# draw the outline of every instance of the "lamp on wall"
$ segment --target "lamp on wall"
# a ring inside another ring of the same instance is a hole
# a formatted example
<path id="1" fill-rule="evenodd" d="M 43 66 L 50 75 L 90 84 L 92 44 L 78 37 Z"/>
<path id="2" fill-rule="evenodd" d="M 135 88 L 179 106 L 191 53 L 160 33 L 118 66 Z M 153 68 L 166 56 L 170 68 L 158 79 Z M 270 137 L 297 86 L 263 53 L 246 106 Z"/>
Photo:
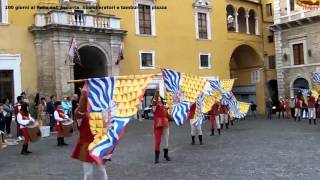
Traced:
<path id="1" fill-rule="evenodd" d="M 283 55 L 283 60 L 287 61 L 288 60 L 288 56 L 285 52 Z"/>
<path id="2" fill-rule="evenodd" d="M 312 53 L 311 49 L 308 49 L 308 53 L 309 57 L 312 57 Z"/>

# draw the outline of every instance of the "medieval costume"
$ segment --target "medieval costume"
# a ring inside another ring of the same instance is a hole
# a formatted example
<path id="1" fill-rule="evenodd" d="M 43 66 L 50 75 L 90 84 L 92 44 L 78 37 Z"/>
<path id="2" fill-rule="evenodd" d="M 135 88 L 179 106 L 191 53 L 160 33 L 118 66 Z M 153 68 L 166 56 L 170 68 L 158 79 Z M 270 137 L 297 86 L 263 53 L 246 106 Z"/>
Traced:
<path id="1" fill-rule="evenodd" d="M 220 118 L 219 113 L 220 105 L 217 101 L 215 104 L 213 104 L 209 113 L 210 115 L 211 132 L 211 136 L 215 135 L 214 134 L 215 124 L 219 135 L 221 134 L 220 129 Z"/>
<path id="2" fill-rule="evenodd" d="M 27 107 L 28 105 L 25 103 L 23 103 L 20 110 L 17 114 L 17 121 L 20 126 L 19 126 L 21 131 L 24 138 L 24 140 L 21 153 L 22 155 L 26 155 L 33 152 L 28 151 L 29 140 L 28 125 L 30 125 L 34 123 L 35 121 L 30 115 L 28 112 Z"/>
<path id="3" fill-rule="evenodd" d="M 193 120 L 195 115 L 196 109 L 196 103 L 193 103 L 190 108 L 190 111 L 188 115 L 188 119 L 190 120 L 191 133 L 192 143 L 190 144 L 194 145 L 195 143 L 195 136 L 198 135 L 199 140 L 201 146 L 203 144 L 202 139 L 202 135 L 203 135 L 202 133 L 201 124 L 197 126 L 194 123 L 193 125 L 194 120 Z"/>
<path id="4" fill-rule="evenodd" d="M 76 159 L 82 162 L 83 162 L 83 164 L 84 180 L 91 180 L 95 179 L 100 180 L 107 180 L 108 178 L 104 165 L 96 164 L 94 159 L 90 156 L 88 148 L 89 144 L 94 140 L 93 134 L 91 132 L 89 122 L 89 115 L 86 111 L 86 97 L 84 92 L 80 98 L 80 102 L 79 107 L 75 109 L 74 113 L 74 117 L 77 123 L 79 131 L 79 138 L 75 147 L 72 154 L 72 158 Z M 94 170 L 96 170 L 96 173 L 94 173 Z M 96 174 L 96 177 L 93 175 Z"/>
<path id="5" fill-rule="evenodd" d="M 226 129 L 228 129 L 229 122 L 228 121 L 228 112 L 229 110 L 227 105 L 225 105 L 221 104 L 220 109 L 220 117 L 221 123 L 220 121 L 221 125 L 221 129 L 223 129 L 224 124 L 226 125 Z"/>
<path id="6" fill-rule="evenodd" d="M 55 104 L 56 108 L 54 112 L 55 125 L 55 129 L 57 133 L 57 145 L 60 146 L 69 145 L 64 142 L 63 130 L 62 127 L 62 123 L 68 119 L 69 117 L 66 115 L 65 114 L 61 106 L 61 102 L 59 101 L 55 102 Z"/>
<path id="7" fill-rule="evenodd" d="M 153 98 L 153 102 L 152 102 L 154 114 L 154 125 L 153 130 L 154 128 L 155 148 L 155 163 L 159 163 L 159 159 L 160 151 L 161 140 L 163 140 L 163 144 L 164 150 L 163 148 L 164 154 L 164 158 L 168 161 L 172 160 L 171 159 L 168 155 L 168 145 L 169 131 L 169 127 L 168 112 L 167 108 L 164 104 L 163 100 L 160 96 L 156 95 Z"/>
<path id="8" fill-rule="evenodd" d="M 316 110 L 315 106 L 316 102 L 315 98 L 312 96 L 308 96 L 307 102 L 308 104 L 307 103 L 308 108 L 308 112 L 309 124 L 311 124 L 311 123 L 312 118 L 315 126 L 316 124 Z"/>

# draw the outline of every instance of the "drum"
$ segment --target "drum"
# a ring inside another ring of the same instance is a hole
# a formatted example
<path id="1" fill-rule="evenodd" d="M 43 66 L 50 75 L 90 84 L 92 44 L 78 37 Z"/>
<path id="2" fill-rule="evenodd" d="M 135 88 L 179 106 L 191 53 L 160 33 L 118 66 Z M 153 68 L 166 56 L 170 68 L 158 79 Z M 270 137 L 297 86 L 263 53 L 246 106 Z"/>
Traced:
<path id="1" fill-rule="evenodd" d="M 28 126 L 27 130 L 28 130 L 29 137 L 31 142 L 36 142 L 40 140 L 42 135 L 41 136 L 41 132 L 40 129 L 38 125 L 35 124 L 33 125 Z"/>
<path id="2" fill-rule="evenodd" d="M 63 122 L 62 124 L 63 136 L 66 137 L 72 137 L 73 129 L 73 121 L 70 120 L 70 121 Z"/>

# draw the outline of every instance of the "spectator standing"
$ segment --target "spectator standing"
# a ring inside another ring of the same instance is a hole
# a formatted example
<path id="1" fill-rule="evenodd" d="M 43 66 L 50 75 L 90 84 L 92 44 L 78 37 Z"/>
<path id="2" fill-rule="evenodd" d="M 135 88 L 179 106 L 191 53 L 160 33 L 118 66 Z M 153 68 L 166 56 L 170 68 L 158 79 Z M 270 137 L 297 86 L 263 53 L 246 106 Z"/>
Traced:
<path id="1" fill-rule="evenodd" d="M 11 138 L 12 137 L 11 130 L 11 125 L 13 112 L 14 110 L 12 104 L 10 102 L 9 98 L 6 98 L 6 99 L 3 105 L 4 110 L 5 114 L 5 125 L 6 135 Z"/>
<path id="2" fill-rule="evenodd" d="M 55 109 L 55 104 L 56 98 L 53 94 L 51 97 L 50 95 L 50 100 L 47 104 L 47 112 L 49 115 L 50 121 L 49 123 L 50 127 L 50 131 L 52 132 L 54 131 L 55 121 L 54 117 L 53 116 Z"/>
<path id="3" fill-rule="evenodd" d="M 79 101 L 79 96 L 76 94 L 74 94 L 72 100 L 71 105 L 72 103 L 72 117 L 74 117 L 74 113 L 76 108 L 78 107 Z"/>
<path id="4" fill-rule="evenodd" d="M 270 97 L 266 102 L 267 116 L 267 118 L 271 120 L 272 118 L 272 111 L 273 103 Z"/>
<path id="5" fill-rule="evenodd" d="M 63 110 L 66 116 L 67 115 L 69 117 L 71 117 L 72 105 L 68 100 L 68 98 L 66 97 L 64 97 L 62 102 L 61 103 Z"/>
<path id="6" fill-rule="evenodd" d="M 38 119 L 42 121 L 43 124 L 44 122 L 45 126 L 47 124 L 47 120 L 46 116 L 47 117 L 46 115 L 47 105 L 45 97 L 41 97 L 40 103 L 38 107 Z"/>
<path id="7" fill-rule="evenodd" d="M 2 102 L 0 105 L 0 131 L 4 132 L 5 130 L 5 113 L 4 108 Z M 4 133 L 1 133 L 2 138 L 0 139 L 2 139 L 2 143 L 4 143 Z"/>
<path id="8" fill-rule="evenodd" d="M 256 116 L 257 106 L 252 100 L 251 102 L 250 109 L 254 120 L 255 118 L 256 120 Z"/>

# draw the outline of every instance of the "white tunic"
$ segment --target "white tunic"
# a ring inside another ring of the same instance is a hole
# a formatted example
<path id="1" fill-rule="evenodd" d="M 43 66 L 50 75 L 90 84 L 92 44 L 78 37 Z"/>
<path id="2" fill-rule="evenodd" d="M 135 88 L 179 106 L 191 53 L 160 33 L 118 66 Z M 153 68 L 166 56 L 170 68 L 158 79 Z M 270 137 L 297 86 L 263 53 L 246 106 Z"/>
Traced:
<path id="1" fill-rule="evenodd" d="M 35 122 L 35 120 L 30 116 L 32 115 L 29 115 L 29 119 L 27 120 L 28 119 L 23 119 L 23 118 L 20 112 L 17 114 L 17 120 L 20 125 L 20 128 L 24 128 L 31 122 L 29 121 Z"/>

